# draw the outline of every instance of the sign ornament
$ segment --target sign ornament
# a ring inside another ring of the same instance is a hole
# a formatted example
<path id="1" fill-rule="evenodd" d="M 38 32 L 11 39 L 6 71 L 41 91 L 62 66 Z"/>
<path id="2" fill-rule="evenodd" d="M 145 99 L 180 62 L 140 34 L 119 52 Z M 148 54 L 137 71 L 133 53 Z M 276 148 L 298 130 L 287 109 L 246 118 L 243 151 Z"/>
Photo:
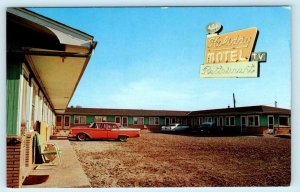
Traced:
<path id="1" fill-rule="evenodd" d="M 213 78 L 248 77 L 258 77 L 259 66 L 259 62 L 265 62 L 267 54 L 264 52 L 253 53 L 258 32 L 258 29 L 254 27 L 219 35 L 220 34 L 215 34 L 222 30 L 222 25 L 218 23 L 211 23 L 206 26 L 206 30 L 208 34 L 206 39 L 206 43 L 204 63 L 200 69 L 200 78 Z"/>
<path id="2" fill-rule="evenodd" d="M 219 23 L 213 22 L 215 23 L 209 23 L 206 27 L 206 32 L 209 34 L 214 34 L 220 32 L 222 29 L 223 28 L 221 24 Z"/>

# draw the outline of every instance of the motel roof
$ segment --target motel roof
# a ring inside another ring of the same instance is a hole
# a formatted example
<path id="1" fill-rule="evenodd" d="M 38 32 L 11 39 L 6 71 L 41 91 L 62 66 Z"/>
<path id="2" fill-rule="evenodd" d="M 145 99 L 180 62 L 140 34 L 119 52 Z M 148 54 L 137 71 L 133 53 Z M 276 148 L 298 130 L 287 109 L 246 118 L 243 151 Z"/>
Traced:
<path id="1" fill-rule="evenodd" d="M 107 116 L 105 115 L 124 116 L 146 116 L 153 117 L 170 116 L 174 117 L 178 116 L 186 116 L 191 112 L 189 111 L 184 111 L 164 110 L 155 110 L 135 109 L 117 109 L 97 108 L 67 108 L 65 114 L 69 114 L 86 115 L 97 115 L 102 116 L 100 115 Z"/>
<path id="2" fill-rule="evenodd" d="M 189 112 L 189 116 L 200 116 L 219 115 L 232 115 L 243 114 L 247 115 L 256 114 L 284 114 L 289 115 L 291 114 L 291 110 L 289 109 L 280 108 L 267 106 L 261 105 L 257 105 L 259 106 L 248 106 L 244 107 L 228 108 L 214 109 L 208 110 L 204 110 L 194 111 L 190 113 Z"/>
<path id="3" fill-rule="evenodd" d="M 279 108 L 261 105 L 257 106 L 251 106 L 231 108 L 225 108 L 205 110 L 191 111 L 186 111 L 164 110 L 156 110 L 134 109 L 119 109 L 97 108 L 67 108 L 65 114 L 88 115 L 92 115 L 105 116 L 109 115 L 118 116 L 139 116 L 166 117 L 170 116 L 174 117 L 191 116 L 204 116 L 227 115 L 239 115 L 270 114 L 274 114 L 291 115 L 291 110 L 289 109 Z"/>

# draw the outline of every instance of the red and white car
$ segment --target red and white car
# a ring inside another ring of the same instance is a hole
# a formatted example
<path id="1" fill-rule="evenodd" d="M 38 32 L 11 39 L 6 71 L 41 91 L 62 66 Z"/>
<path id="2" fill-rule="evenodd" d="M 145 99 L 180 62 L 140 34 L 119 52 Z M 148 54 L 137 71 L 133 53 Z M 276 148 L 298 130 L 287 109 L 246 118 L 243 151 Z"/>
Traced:
<path id="1" fill-rule="evenodd" d="M 121 126 L 120 123 L 110 122 L 94 122 L 89 125 L 91 126 L 83 127 L 75 127 L 71 128 L 69 134 L 68 139 L 76 139 L 80 141 L 98 139 L 103 139 L 108 140 L 112 139 L 115 140 L 126 141 L 128 137 L 129 138 L 138 137 L 140 136 L 140 129 L 132 128 L 126 128 Z"/>

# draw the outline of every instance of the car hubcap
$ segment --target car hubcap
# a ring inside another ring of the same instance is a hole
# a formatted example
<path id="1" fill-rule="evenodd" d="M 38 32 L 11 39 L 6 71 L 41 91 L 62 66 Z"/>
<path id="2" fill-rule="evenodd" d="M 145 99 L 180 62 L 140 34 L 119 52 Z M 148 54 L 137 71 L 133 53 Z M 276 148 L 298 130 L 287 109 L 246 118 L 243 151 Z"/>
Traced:
<path id="1" fill-rule="evenodd" d="M 79 135 L 79 140 L 85 140 L 85 136 L 83 135 Z"/>

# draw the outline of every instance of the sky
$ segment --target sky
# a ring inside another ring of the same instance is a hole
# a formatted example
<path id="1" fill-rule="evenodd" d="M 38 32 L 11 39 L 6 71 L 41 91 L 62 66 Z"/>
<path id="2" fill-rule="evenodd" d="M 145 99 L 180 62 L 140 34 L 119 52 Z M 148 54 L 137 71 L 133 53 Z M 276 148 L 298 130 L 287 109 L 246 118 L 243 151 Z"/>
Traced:
<path id="1" fill-rule="evenodd" d="M 195 110 L 221 108 L 233 105 L 233 92 L 236 99 L 236 106 L 265 105 L 273 106 L 276 100 L 278 107 L 291 108 L 291 8 L 286 6 L 268 7 L 252 7 L 181 7 L 97 8 L 31 8 L 30 10 L 92 35 L 98 44 L 91 59 L 69 104 L 74 106 L 78 105 L 83 107 L 102 108 L 160 109 L 173 110 Z M 259 33 L 254 52 L 267 52 L 267 62 L 260 64 L 260 78 L 230 78 L 204 79 L 199 76 L 200 65 L 204 63 L 206 32 L 206 25 L 212 22 L 222 23 L 223 29 L 221 34 L 252 27 L 258 27 Z"/>

